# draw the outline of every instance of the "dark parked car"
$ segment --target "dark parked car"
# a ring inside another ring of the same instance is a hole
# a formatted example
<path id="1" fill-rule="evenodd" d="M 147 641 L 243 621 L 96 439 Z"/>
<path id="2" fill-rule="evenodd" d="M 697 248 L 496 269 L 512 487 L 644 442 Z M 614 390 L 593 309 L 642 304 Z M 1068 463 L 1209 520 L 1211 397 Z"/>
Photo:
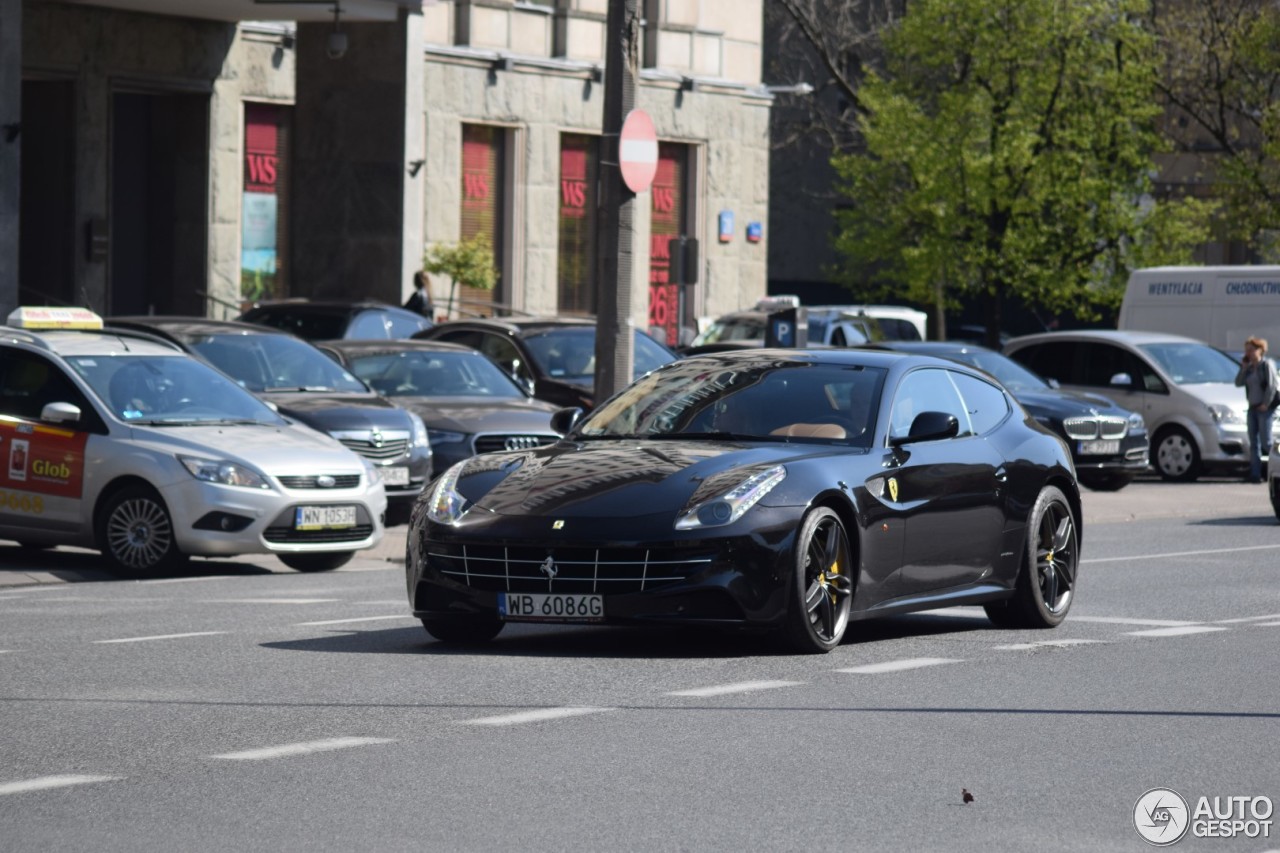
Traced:
<path id="1" fill-rule="evenodd" d="M 556 441 L 560 437 L 549 425 L 555 406 L 538 400 L 488 358 L 472 348 L 436 341 L 346 341 L 324 344 L 324 349 L 334 354 L 349 370 L 389 400 L 421 417 L 428 426 L 437 471 L 473 455 L 496 450 L 527 449 Z"/>
<path id="2" fill-rule="evenodd" d="M 433 326 L 432 321 L 424 316 L 396 306 L 374 301 L 355 301 L 288 299 L 257 304 L 237 318 L 244 322 L 259 324 L 283 330 L 310 341 L 345 339 L 405 339 Z"/>
<path id="3" fill-rule="evenodd" d="M 445 641 L 485 641 L 511 621 L 659 624 L 678 623 L 776 629 L 789 646 L 803 652 L 826 652 L 839 645 L 851 620 L 951 605 L 980 604 L 998 625 L 1047 628 L 1062 623 L 1072 602 L 1079 557 L 1081 504 L 1071 459 L 1061 440 L 1026 416 L 1007 392 L 986 374 L 956 362 L 907 354 L 847 349 L 814 351 L 773 349 L 691 357 L 660 368 L 637 381 L 579 422 L 577 409 L 560 410 L 552 421 L 566 438 L 547 447 L 477 456 L 445 470 L 416 508 L 408 540 L 407 581 L 410 606 L 432 636 Z"/>
<path id="4" fill-rule="evenodd" d="M 932 355 L 965 363 L 985 371 L 999 380 L 1031 416 L 1064 439 L 1071 451 L 1080 483 L 1093 490 L 1112 491 L 1121 489 L 1149 468 L 1148 449 L 1149 437 L 1142 415 L 1120 407 L 1102 395 L 1062 390 L 1003 354 L 978 345 L 948 341 L 944 342 L 885 342 L 878 347 L 904 352 Z"/>
<path id="5" fill-rule="evenodd" d="M 559 406 L 576 406 L 588 411 L 597 403 L 594 389 L 596 321 L 584 318 L 550 318 L 528 317 L 456 320 L 444 322 L 427 331 L 413 335 L 417 339 L 446 341 L 474 348 L 493 359 L 499 366 L 532 390 L 533 396 Z M 633 374 L 638 377 L 661 365 L 678 359 L 676 354 L 647 334 L 635 331 Z"/>
<path id="6" fill-rule="evenodd" d="M 250 324 L 190 317 L 133 316 L 109 318 L 109 325 L 150 332 L 175 343 L 225 373 L 255 395 L 274 405 L 281 414 L 328 434 L 371 461 L 381 475 L 394 514 L 401 516 L 431 478 L 434 463 L 426 427 L 420 418 L 386 400 L 314 346 L 291 335 Z"/>

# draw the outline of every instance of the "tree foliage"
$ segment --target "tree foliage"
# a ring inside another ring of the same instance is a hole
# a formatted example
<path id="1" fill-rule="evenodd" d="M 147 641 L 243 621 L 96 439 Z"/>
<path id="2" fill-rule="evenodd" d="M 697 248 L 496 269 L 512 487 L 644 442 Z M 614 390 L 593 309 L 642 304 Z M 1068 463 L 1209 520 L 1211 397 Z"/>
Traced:
<path id="1" fill-rule="evenodd" d="M 454 244 L 433 243 L 424 253 L 423 270 L 432 275 L 444 275 L 450 279 L 450 290 L 448 310 L 452 312 L 457 287 L 460 282 L 464 286 L 491 291 L 497 283 L 499 272 L 496 266 L 491 242 L 486 234 L 479 233 Z"/>
<path id="2" fill-rule="evenodd" d="M 878 279 L 912 300 L 942 309 L 975 297 L 984 304 L 989 337 L 993 343 L 1002 323 L 1002 305 L 1011 298 L 1088 318 L 1119 299 L 1120 284 L 1131 266 L 1189 261 L 1191 248 L 1205 237 L 1206 206 L 1194 201 L 1155 202 L 1149 195 L 1160 107 L 1154 97 L 1158 56 L 1139 0 L 915 0 L 895 27 L 885 33 L 885 71 L 870 70 L 859 89 L 860 129 L 866 150 L 837 155 L 834 163 L 851 206 L 840 213 L 837 249 L 858 269 L 876 268 Z"/>

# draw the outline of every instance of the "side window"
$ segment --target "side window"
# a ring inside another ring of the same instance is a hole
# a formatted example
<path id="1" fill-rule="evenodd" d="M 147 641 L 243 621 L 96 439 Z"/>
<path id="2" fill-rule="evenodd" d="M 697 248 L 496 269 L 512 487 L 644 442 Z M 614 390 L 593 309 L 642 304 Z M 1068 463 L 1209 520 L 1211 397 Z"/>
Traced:
<path id="1" fill-rule="evenodd" d="M 1120 374 L 1128 374 L 1131 384 L 1136 378 L 1132 372 L 1134 365 L 1130 355 L 1121 348 L 1106 343 L 1090 343 L 1081 346 L 1083 358 L 1081 374 L 1078 384 L 1102 388 L 1111 387 L 1112 378 Z"/>
<path id="2" fill-rule="evenodd" d="M 383 312 L 374 310 L 360 312 L 351 323 L 346 336 L 351 339 L 388 339 L 388 335 L 386 319 Z"/>
<path id="3" fill-rule="evenodd" d="M 958 419 L 961 436 L 972 433 L 969 415 L 950 377 L 951 371 L 934 368 L 927 368 L 911 372 L 903 380 L 896 391 L 890 417 L 889 435 L 894 438 L 907 435 L 916 416 L 925 411 L 940 411 L 954 416 Z"/>
<path id="4" fill-rule="evenodd" d="M 1063 341 L 1043 343 L 1026 347 L 1010 354 L 1012 358 L 1046 379 L 1055 379 L 1063 384 L 1081 384 L 1075 369 L 1076 343 Z"/>
<path id="5" fill-rule="evenodd" d="M 425 317 L 415 316 L 407 312 L 389 311 L 386 318 L 390 337 L 394 339 L 408 339 L 416 332 L 432 327 Z"/>
<path id="6" fill-rule="evenodd" d="M 0 350 L 0 414 L 39 421 L 44 405 L 55 402 L 71 403 L 81 409 L 81 420 L 78 429 L 101 433 L 106 432 L 105 427 L 93 406 L 84 395 L 57 365 L 38 355 L 12 350 Z"/>
<path id="7" fill-rule="evenodd" d="M 1010 412 L 1010 407 L 1004 392 L 990 383 L 966 374 L 954 373 L 953 377 L 964 401 L 974 432 L 979 435 L 985 434 L 1001 423 Z"/>
<path id="8" fill-rule="evenodd" d="M 478 348 L 501 366 L 504 371 L 522 380 L 533 381 L 533 376 L 529 367 L 514 344 L 506 338 L 498 335 L 485 334 Z"/>

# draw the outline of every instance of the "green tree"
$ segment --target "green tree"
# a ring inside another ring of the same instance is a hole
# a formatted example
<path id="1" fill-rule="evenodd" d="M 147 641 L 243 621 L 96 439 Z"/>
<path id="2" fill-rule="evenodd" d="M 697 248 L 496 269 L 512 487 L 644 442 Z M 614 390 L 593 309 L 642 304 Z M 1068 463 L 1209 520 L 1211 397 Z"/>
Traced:
<path id="1" fill-rule="evenodd" d="M 1158 203 L 1150 196 L 1152 156 L 1161 141 L 1154 125 L 1162 109 L 1153 96 L 1158 58 L 1152 36 L 1141 26 L 1145 4 L 1139 0 L 918 0 L 885 39 L 885 72 L 869 71 L 860 89 L 864 151 L 835 156 L 833 161 L 851 205 L 840 213 L 837 250 L 857 269 L 875 268 L 876 281 L 917 302 L 935 305 L 936 328 L 945 335 L 942 310 L 976 298 L 984 308 L 989 343 L 995 344 L 1009 299 L 1090 319 L 1118 300 L 1130 267 L 1189 260 L 1192 247 L 1207 234 L 1205 205 L 1189 200 Z"/>
<path id="2" fill-rule="evenodd" d="M 451 245 L 438 243 L 431 245 L 424 254 L 423 271 L 433 275 L 446 275 L 450 280 L 448 310 L 451 315 L 459 282 L 464 286 L 491 291 L 497 283 L 499 273 L 494 262 L 492 245 L 487 235 L 480 233 Z"/>

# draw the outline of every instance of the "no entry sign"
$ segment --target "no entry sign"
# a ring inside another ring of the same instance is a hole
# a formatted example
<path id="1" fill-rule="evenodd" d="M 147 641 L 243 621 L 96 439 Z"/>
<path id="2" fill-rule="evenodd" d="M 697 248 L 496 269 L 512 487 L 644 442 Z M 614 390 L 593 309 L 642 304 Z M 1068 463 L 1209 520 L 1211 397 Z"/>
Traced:
<path id="1" fill-rule="evenodd" d="M 658 146 L 655 128 L 651 118 L 642 110 L 634 109 L 626 116 L 621 130 L 619 142 L 619 166 L 624 183 L 633 193 L 640 193 L 649 189 L 656 172 L 658 161 Z"/>

